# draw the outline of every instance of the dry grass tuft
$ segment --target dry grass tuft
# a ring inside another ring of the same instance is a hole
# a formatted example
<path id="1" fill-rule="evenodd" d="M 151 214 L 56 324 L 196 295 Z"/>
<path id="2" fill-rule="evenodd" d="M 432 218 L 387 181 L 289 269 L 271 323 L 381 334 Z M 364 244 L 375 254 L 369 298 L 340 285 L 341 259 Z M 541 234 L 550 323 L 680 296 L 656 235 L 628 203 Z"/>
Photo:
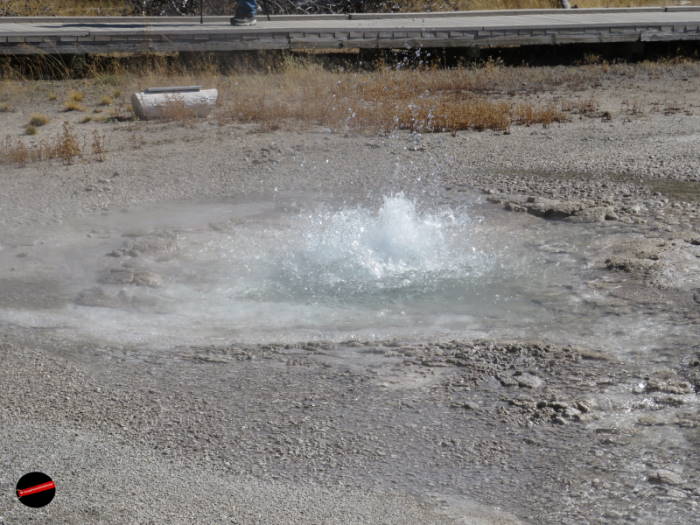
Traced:
<path id="1" fill-rule="evenodd" d="M 515 121 L 519 124 L 529 126 L 536 124 L 541 124 L 545 127 L 556 122 L 563 122 L 569 119 L 563 111 L 551 105 L 539 108 L 533 107 L 532 105 L 522 103 L 516 105 L 513 110 L 513 116 Z"/>
<path id="2" fill-rule="evenodd" d="M 69 100 L 64 103 L 63 110 L 65 112 L 69 112 L 74 111 L 79 112 L 83 112 L 87 109 L 83 105 L 76 101 L 70 100 Z"/>
<path id="3" fill-rule="evenodd" d="M 39 127 L 46 125 L 50 120 L 48 116 L 43 114 L 35 113 L 30 116 L 29 124 L 30 126 Z"/>
<path id="4" fill-rule="evenodd" d="M 71 90 L 68 94 L 67 100 L 74 102 L 81 102 L 83 101 L 85 97 L 84 93 L 79 91 Z"/>
<path id="5" fill-rule="evenodd" d="M 125 0 L 3 0 L 0 14 L 4 11 L 13 16 L 99 16 L 132 14 Z"/>
<path id="6" fill-rule="evenodd" d="M 4 113 L 11 112 L 15 109 L 9 104 L 7 103 L 4 103 L 0 104 L 0 113 Z"/>
<path id="7" fill-rule="evenodd" d="M 28 135 L 36 135 L 37 133 L 37 129 L 35 126 L 31 125 L 27 125 L 25 128 L 25 134 Z"/>
<path id="8" fill-rule="evenodd" d="M 104 162 L 106 155 L 105 140 L 105 136 L 101 134 L 95 130 L 93 133 L 91 145 L 91 149 L 95 159 L 99 162 Z"/>
<path id="9" fill-rule="evenodd" d="M 92 117 L 90 116 L 86 116 L 79 120 L 80 125 L 81 124 L 85 124 L 88 123 L 92 121 Z"/>
<path id="10" fill-rule="evenodd" d="M 106 122 L 125 122 L 132 121 L 136 118 L 133 113 L 122 106 L 118 107 L 110 110 L 108 115 L 104 117 L 101 121 Z"/>
<path id="11" fill-rule="evenodd" d="M 55 143 L 55 157 L 62 159 L 65 164 L 71 164 L 74 158 L 81 155 L 81 149 L 79 143 L 70 126 L 67 122 L 64 121 L 62 131 Z"/>
<path id="12" fill-rule="evenodd" d="M 37 144 L 28 146 L 19 138 L 7 136 L 0 146 L 0 163 L 14 164 L 21 166 L 31 162 L 55 159 L 59 159 L 66 164 L 70 164 L 78 157 L 84 156 L 79 140 L 68 123 L 64 122 L 61 132 L 51 138 L 42 140 Z M 104 138 L 102 137 L 100 142 L 102 149 L 100 156 L 104 157 Z"/>
<path id="13" fill-rule="evenodd" d="M 2 144 L 0 151 L 0 159 L 5 163 L 15 164 L 21 166 L 25 165 L 30 160 L 30 150 L 21 140 L 7 136 Z"/>
<path id="14" fill-rule="evenodd" d="M 98 103 L 99 106 L 108 106 L 112 104 L 114 102 L 113 101 L 112 97 L 108 96 L 103 96 Z"/>

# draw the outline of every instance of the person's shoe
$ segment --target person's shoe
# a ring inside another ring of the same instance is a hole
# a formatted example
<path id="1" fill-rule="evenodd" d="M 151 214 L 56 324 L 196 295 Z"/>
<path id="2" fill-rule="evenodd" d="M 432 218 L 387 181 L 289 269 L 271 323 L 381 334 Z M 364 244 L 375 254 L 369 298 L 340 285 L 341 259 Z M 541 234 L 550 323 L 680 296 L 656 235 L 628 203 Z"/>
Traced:
<path id="1" fill-rule="evenodd" d="M 253 16 L 249 16 L 247 17 L 235 17 L 231 19 L 231 25 L 238 26 L 251 26 L 256 24 L 256 18 Z"/>

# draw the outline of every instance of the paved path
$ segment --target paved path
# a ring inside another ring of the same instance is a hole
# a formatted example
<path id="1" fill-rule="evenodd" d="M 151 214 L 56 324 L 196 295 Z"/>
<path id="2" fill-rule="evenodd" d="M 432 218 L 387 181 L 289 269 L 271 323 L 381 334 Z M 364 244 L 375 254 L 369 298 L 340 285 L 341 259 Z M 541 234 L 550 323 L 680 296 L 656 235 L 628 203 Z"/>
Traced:
<path id="1" fill-rule="evenodd" d="M 56 17 L 18 18 L 0 17 L 0 54 L 89 53 L 166 51 L 222 51 L 270 49 L 330 48 L 490 47 L 495 46 L 550 45 L 573 43 L 700 40 L 700 7 L 669 7 L 661 8 L 547 10 L 495 11 L 436 13 L 328 15 L 324 16 L 278 16 L 269 21 L 260 16 L 258 26 L 243 28 L 231 27 L 228 17 L 207 17 L 203 25 L 194 17 L 165 17 L 161 18 L 123 17 L 60 18 Z"/>

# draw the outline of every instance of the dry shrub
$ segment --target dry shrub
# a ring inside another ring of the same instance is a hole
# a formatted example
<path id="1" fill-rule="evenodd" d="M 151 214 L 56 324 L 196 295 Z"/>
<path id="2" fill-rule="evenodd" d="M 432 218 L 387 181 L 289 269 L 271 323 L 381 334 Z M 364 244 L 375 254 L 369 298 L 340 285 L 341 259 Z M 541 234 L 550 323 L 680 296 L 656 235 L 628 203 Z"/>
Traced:
<path id="1" fill-rule="evenodd" d="M 92 136 L 91 149 L 95 159 L 99 162 L 104 162 L 106 154 L 105 141 L 105 136 L 101 134 L 95 129 Z"/>
<path id="2" fill-rule="evenodd" d="M 77 112 L 82 112 L 86 110 L 86 108 L 78 102 L 76 101 L 71 100 L 67 100 L 64 104 L 63 111 L 66 112 L 76 111 Z"/>
<path id="3" fill-rule="evenodd" d="M 562 103 L 561 108 L 563 112 L 587 116 L 594 116 L 598 115 L 599 109 L 599 103 L 591 97 L 587 99 L 571 101 L 566 101 Z"/>
<path id="4" fill-rule="evenodd" d="M 7 16 L 46 16 L 50 15 L 59 16 L 99 16 L 133 14 L 127 9 L 128 3 L 124 0 L 4 0 L 0 5 L 0 15 Z"/>
<path id="5" fill-rule="evenodd" d="M 67 97 L 69 101 L 77 102 L 81 102 L 83 101 L 85 97 L 84 93 L 83 93 L 79 91 L 72 90 L 68 93 L 68 97 Z"/>
<path id="6" fill-rule="evenodd" d="M 41 127 L 49 122 L 49 117 L 43 114 L 34 113 L 30 116 L 29 125 L 35 127 Z"/>
<path id="7" fill-rule="evenodd" d="M 22 166 L 26 164 L 30 159 L 30 152 L 28 147 L 21 140 L 8 136 L 7 135 L 2 145 L 2 149 L 0 152 L 0 159 L 5 163 L 10 163 Z"/>
<path id="8" fill-rule="evenodd" d="M 101 119 L 104 122 L 126 122 L 134 120 L 135 117 L 131 111 L 126 109 L 124 105 L 110 110 L 108 115 Z M 95 113 L 99 113 L 96 110 Z"/>
<path id="9" fill-rule="evenodd" d="M 563 122 L 568 120 L 566 116 L 562 111 L 551 105 L 543 107 L 535 107 L 529 104 L 522 103 L 515 106 L 514 111 L 514 120 L 519 124 L 529 126 L 535 124 L 541 124 L 547 126 L 555 122 Z"/>
<path id="10" fill-rule="evenodd" d="M 362 73 L 342 73 L 326 71 L 313 63 L 288 63 L 284 72 L 265 75 L 248 75 L 237 77 L 234 82 L 222 86 L 226 103 L 222 111 L 223 119 L 258 123 L 265 129 L 300 123 L 328 126 L 334 129 L 349 129 L 387 132 L 398 129 L 426 132 L 458 131 L 468 129 L 505 131 L 514 123 L 529 125 L 539 123 L 546 125 L 567 120 L 561 110 L 552 106 L 514 105 L 510 102 L 489 100 L 483 95 L 506 79 L 510 81 L 518 75 L 512 69 L 488 62 L 484 67 L 443 70 L 434 69 L 401 71 L 384 68 L 376 72 Z"/>
<path id="11" fill-rule="evenodd" d="M 71 164 L 74 158 L 81 155 L 82 152 L 77 138 L 74 134 L 70 125 L 64 121 L 62 131 L 54 144 L 55 149 L 53 157 L 62 159 L 67 164 Z"/>
<path id="12" fill-rule="evenodd" d="M 76 157 L 82 156 L 82 150 L 78 139 L 68 123 L 64 122 L 61 132 L 52 138 L 44 139 L 32 146 L 28 146 L 20 139 L 7 136 L 0 148 L 0 162 L 14 164 L 22 166 L 29 162 L 56 159 L 60 159 L 66 164 L 71 164 Z"/>

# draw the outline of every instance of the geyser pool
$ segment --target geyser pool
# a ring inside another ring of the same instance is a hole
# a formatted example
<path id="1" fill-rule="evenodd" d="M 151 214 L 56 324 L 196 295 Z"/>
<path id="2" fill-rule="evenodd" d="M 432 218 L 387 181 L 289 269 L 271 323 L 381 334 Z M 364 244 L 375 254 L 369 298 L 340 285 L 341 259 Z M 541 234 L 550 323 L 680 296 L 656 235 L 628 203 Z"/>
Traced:
<path id="1" fill-rule="evenodd" d="M 397 192 L 372 205 L 316 203 L 312 196 L 278 196 L 243 202 L 176 203 L 103 215 L 60 227 L 40 239 L 30 236 L 7 243 L 0 254 L 6 268 L 23 252 L 23 266 L 1 276 L 4 289 L 15 291 L 0 298 L 0 321 L 27 327 L 41 327 L 63 337 L 162 347 L 185 344 L 388 338 L 529 337 L 563 342 L 617 346 L 650 345 L 669 334 L 670 327 L 660 331 L 645 314 L 606 302 L 591 284 L 606 277 L 593 263 L 589 247 L 596 234 L 595 227 L 548 222 L 522 214 L 508 214 L 472 199 L 459 207 L 430 205 Z"/>

